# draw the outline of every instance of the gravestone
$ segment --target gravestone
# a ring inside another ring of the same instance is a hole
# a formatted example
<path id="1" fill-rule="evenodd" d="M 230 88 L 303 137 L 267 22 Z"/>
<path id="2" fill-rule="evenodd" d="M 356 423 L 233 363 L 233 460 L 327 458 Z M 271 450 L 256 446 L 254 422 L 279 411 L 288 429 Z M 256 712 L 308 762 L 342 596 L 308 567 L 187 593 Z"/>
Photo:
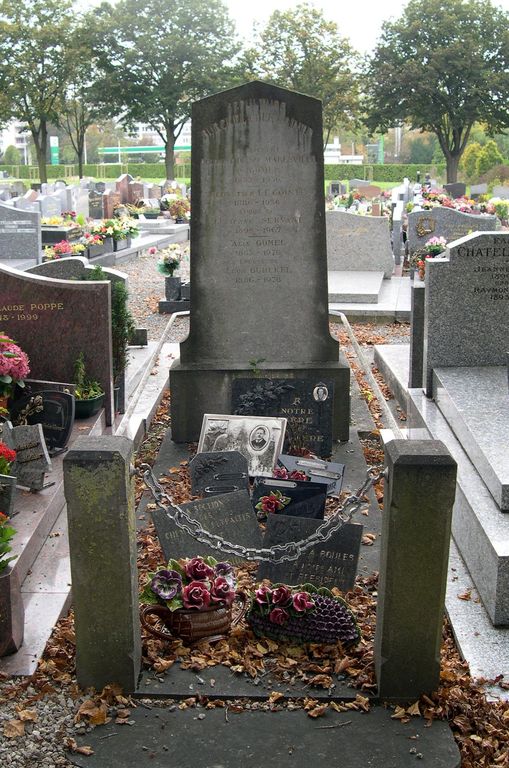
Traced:
<path id="1" fill-rule="evenodd" d="M 270 379 L 264 378 L 235 378 L 232 383 L 232 414 L 285 417 L 287 421 L 284 451 L 289 452 L 290 448 L 305 448 L 321 457 L 329 457 L 332 452 L 332 433 L 334 386 L 333 382 L 313 379 Z"/>
<path id="2" fill-rule="evenodd" d="M 497 227 L 497 217 L 489 215 L 479 215 L 463 213 L 443 206 L 439 206 L 430 210 L 414 211 L 410 212 L 408 216 L 407 238 L 410 254 L 423 247 L 431 237 L 444 237 L 448 243 L 463 237 L 473 232 L 495 231 Z"/>
<path id="3" fill-rule="evenodd" d="M 471 185 L 470 190 L 470 197 L 475 200 L 482 195 L 487 194 L 488 190 L 488 184 L 478 184 L 476 185 Z"/>
<path id="4" fill-rule="evenodd" d="M 2 265 L 0 269 L 0 320 L 3 332 L 16 340 L 29 357 L 32 378 L 37 379 L 61 381 L 72 381 L 76 357 L 82 351 L 85 356 L 88 377 L 99 381 L 105 392 L 105 415 L 107 424 L 111 426 L 113 409 L 112 384 L 111 305 L 109 281 L 87 282 L 56 280 L 15 270 Z"/>
<path id="5" fill-rule="evenodd" d="M 103 194 L 102 198 L 103 208 L 103 215 L 106 220 L 114 217 L 116 207 L 121 204 L 121 197 L 120 193 L 110 190 L 106 190 Z"/>
<path id="6" fill-rule="evenodd" d="M 310 583 L 316 586 L 331 588 L 337 587 L 343 591 L 349 591 L 354 585 L 357 569 L 363 526 L 358 524 L 346 523 L 329 539 L 314 546 L 305 552 L 296 560 L 279 563 L 269 562 L 262 562 L 258 568 L 257 580 L 268 579 L 274 583 L 283 583 L 291 585 Z M 268 516 L 263 548 L 269 548 L 275 545 L 304 540 L 316 531 L 323 521 L 277 514 Z"/>
<path id="7" fill-rule="evenodd" d="M 55 216 L 60 216 L 62 212 L 62 203 L 59 195 L 55 194 L 51 195 L 41 195 L 38 200 L 39 205 L 41 212 L 41 217 L 48 218 Z"/>
<path id="8" fill-rule="evenodd" d="M 156 184 L 149 184 L 148 186 L 147 184 L 148 197 L 151 199 L 158 200 L 160 199 L 162 195 L 162 191 L 160 186 Z"/>
<path id="9" fill-rule="evenodd" d="M 495 197 L 503 199 L 509 199 L 509 187 L 508 185 L 504 185 L 500 186 L 501 185 L 497 186 L 494 186 L 493 191 L 493 197 Z"/>
<path id="10" fill-rule="evenodd" d="M 249 374 L 256 365 L 272 377 L 328 379 L 334 381 L 334 411 L 333 438 L 349 439 L 349 367 L 328 329 L 328 302 L 324 210 L 324 192 L 321 105 L 318 100 L 259 82 L 253 82 L 194 103 L 193 108 L 193 214 L 190 227 L 193 246 L 191 277 L 193 310 L 188 339 L 180 345 L 180 358 L 171 367 L 172 407 L 172 436 L 178 443 L 198 439 L 203 413 L 228 413 L 233 377 Z"/>
<path id="11" fill-rule="evenodd" d="M 129 183 L 128 194 L 129 198 L 128 202 L 133 203 L 143 198 L 145 185 L 141 182 L 136 181 L 132 181 Z"/>
<path id="12" fill-rule="evenodd" d="M 135 179 L 129 174 L 121 174 L 116 181 L 116 190 L 119 194 L 120 198 L 119 202 L 124 203 L 124 204 L 130 202 L 129 195 L 129 187 L 130 183 Z"/>
<path id="13" fill-rule="evenodd" d="M 31 200 L 28 194 L 20 198 L 13 198 L 14 207 L 21 210 L 25 210 L 35 212 L 40 212 L 40 207 L 37 201 L 37 192 L 36 194 L 36 201 Z"/>
<path id="14" fill-rule="evenodd" d="M 16 459 L 11 468 L 11 475 L 15 477 L 17 484 L 34 491 L 43 490 L 45 474 L 53 468 L 48 452 L 41 424 L 13 426 L 8 422 L 0 424 L 0 439 L 11 449 L 16 450 Z"/>
<path id="15" fill-rule="evenodd" d="M 49 454 L 54 456 L 63 451 L 67 444 L 73 427 L 75 414 L 74 397 L 66 392 L 49 390 L 43 390 L 38 392 L 23 395 L 14 402 L 10 409 L 10 415 L 14 424 L 21 423 L 29 425 L 42 424 L 44 437 Z"/>
<path id="16" fill-rule="evenodd" d="M 380 187 L 370 184 L 360 186 L 359 190 L 360 194 L 367 199 L 370 200 L 374 198 L 379 197 L 382 191 Z"/>
<path id="17" fill-rule="evenodd" d="M 261 548 L 261 534 L 253 511 L 249 494 L 245 489 L 181 505 L 182 509 L 192 518 L 198 521 L 204 529 L 227 540 L 246 547 Z M 199 556 L 212 556 L 219 560 L 224 559 L 234 563 L 242 563 L 243 559 L 211 548 L 200 542 L 176 526 L 163 509 L 152 510 L 152 516 L 163 552 L 165 560 Z"/>
<path id="18" fill-rule="evenodd" d="M 363 180 L 354 178 L 349 180 L 349 189 L 352 191 L 357 188 L 366 187 L 371 185 L 371 182 L 368 180 Z"/>
<path id="19" fill-rule="evenodd" d="M 15 196 L 23 196 L 27 190 L 26 186 L 25 185 L 22 181 L 16 181 L 11 184 L 11 189 L 14 197 Z"/>
<path id="20" fill-rule="evenodd" d="M 444 189 L 451 198 L 456 199 L 465 196 L 466 192 L 466 184 L 459 182 L 455 182 L 448 184 L 444 184 Z"/>
<path id="21" fill-rule="evenodd" d="M 391 278 L 394 267 L 394 261 L 391 245 L 389 222 L 385 217 L 370 217 L 342 211 L 326 211 L 328 270 L 333 271 L 366 271 L 383 272 L 385 278 Z"/>
<path id="22" fill-rule="evenodd" d="M 38 212 L 19 210 L 6 205 L 0 204 L 0 259 L 39 259 L 42 251 L 40 216 Z"/>
<path id="23" fill-rule="evenodd" d="M 203 494 L 208 495 L 216 494 L 220 492 L 224 493 L 234 490 L 249 489 L 248 461 L 239 451 L 225 451 L 223 452 L 202 452 L 193 457 L 189 465 L 191 481 L 191 491 L 193 495 Z"/>
<path id="24" fill-rule="evenodd" d="M 429 260 L 426 270 L 424 338 L 424 365 L 426 394 L 432 396 L 432 371 L 438 367 L 505 366 L 505 354 L 507 347 L 507 330 L 509 326 L 509 233 L 490 232 L 483 234 L 474 234 L 456 241 L 446 252 L 447 259 Z"/>
<path id="25" fill-rule="evenodd" d="M 88 200 L 89 216 L 95 220 L 102 219 L 104 214 L 103 207 L 103 194 L 95 190 L 88 191 Z"/>
<path id="26" fill-rule="evenodd" d="M 89 264 L 88 260 L 84 257 L 75 256 L 56 260 L 52 260 L 29 268 L 25 272 L 48 277 L 53 279 L 66 280 L 82 280 L 86 279 L 87 274 L 94 270 L 94 266 Z M 120 281 L 127 287 L 128 278 L 126 274 L 117 270 L 105 267 L 101 267 L 106 276 L 111 282 Z"/>
<path id="27" fill-rule="evenodd" d="M 342 182 L 336 181 L 338 182 L 334 181 L 330 183 L 328 190 L 328 194 L 332 196 L 336 196 L 341 195 L 346 193 L 346 186 L 341 183 Z"/>

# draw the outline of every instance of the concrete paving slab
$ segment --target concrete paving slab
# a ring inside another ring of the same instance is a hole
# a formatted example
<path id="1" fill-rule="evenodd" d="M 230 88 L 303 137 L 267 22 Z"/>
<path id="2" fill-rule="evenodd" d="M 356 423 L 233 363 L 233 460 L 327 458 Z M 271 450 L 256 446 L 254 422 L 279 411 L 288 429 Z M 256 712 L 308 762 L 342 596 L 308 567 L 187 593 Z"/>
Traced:
<path id="1" fill-rule="evenodd" d="M 191 708 L 184 711 L 141 707 L 131 713 L 132 726 L 109 724 L 77 738 L 78 744 L 91 746 L 95 752 L 90 756 L 68 755 L 73 765 L 90 768 L 205 768 L 258 768 L 265 765 L 281 768 L 307 768 L 311 765 L 327 767 L 341 765 L 350 768 L 406 768 L 420 762 L 433 768 L 459 768 L 460 755 L 447 723 L 434 721 L 428 729 L 421 718 L 413 718 L 407 725 L 391 719 L 392 711 L 377 707 L 366 713 L 353 712 L 340 713 L 330 712 L 317 720 L 309 718 L 303 711 L 284 711 L 274 712 L 252 711 L 235 714 L 222 709 L 207 710 Z"/>
<path id="2" fill-rule="evenodd" d="M 329 313 L 333 316 L 339 312 L 343 313 L 352 321 L 365 320 L 371 322 L 382 322 L 409 321 L 411 316 L 411 282 L 408 276 L 394 276 L 388 281 L 383 279 L 377 304 L 365 303 L 331 302 L 329 306 Z"/>
<path id="3" fill-rule="evenodd" d="M 368 271 L 328 271 L 328 280 L 329 302 L 334 303 L 338 303 L 369 304 L 378 303 L 380 291 L 384 277 L 383 271 L 378 272 Z"/>

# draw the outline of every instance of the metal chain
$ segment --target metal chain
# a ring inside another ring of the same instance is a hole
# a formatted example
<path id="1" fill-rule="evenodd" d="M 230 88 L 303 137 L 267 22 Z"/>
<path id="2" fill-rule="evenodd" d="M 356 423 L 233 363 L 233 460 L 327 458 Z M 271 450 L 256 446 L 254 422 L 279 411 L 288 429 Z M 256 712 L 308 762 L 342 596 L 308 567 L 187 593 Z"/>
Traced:
<path id="1" fill-rule="evenodd" d="M 369 488 L 387 476 L 387 468 L 375 475 L 371 474 L 374 468 L 368 469 L 366 480 L 356 492 L 347 497 L 341 506 L 306 539 L 274 545 L 270 548 L 260 548 L 246 547 L 231 542 L 204 529 L 198 521 L 190 517 L 180 505 L 175 504 L 156 479 L 149 464 L 141 464 L 140 472 L 156 503 L 179 528 L 200 542 L 208 546 L 237 556 L 241 559 L 276 563 L 296 560 L 303 553 L 317 544 L 329 540 L 333 534 L 349 522 L 363 502 L 362 498 Z M 168 500 L 169 506 L 165 506 L 163 499 Z M 344 514 L 348 508 L 348 513 Z"/>

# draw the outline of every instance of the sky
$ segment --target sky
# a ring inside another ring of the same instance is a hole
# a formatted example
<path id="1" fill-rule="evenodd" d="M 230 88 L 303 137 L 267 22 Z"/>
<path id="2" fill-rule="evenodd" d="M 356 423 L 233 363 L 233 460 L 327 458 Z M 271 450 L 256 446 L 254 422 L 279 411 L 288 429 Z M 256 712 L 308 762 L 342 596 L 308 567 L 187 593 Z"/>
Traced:
<path id="1" fill-rule="evenodd" d="M 399 19 L 407 0 L 348 0 L 314 0 L 311 4 L 322 10 L 326 19 L 337 23 L 340 34 L 349 39 L 352 47 L 361 53 L 368 53 L 372 51 L 380 34 L 382 21 Z M 240 0 L 223 0 L 229 9 L 230 15 L 236 23 L 239 34 L 243 37 L 249 37 L 254 21 L 260 22 L 264 25 L 274 10 L 286 10 L 297 7 L 297 0 L 257 0 L 251 3 Z M 509 0 L 493 0 L 495 4 L 509 12 Z"/>

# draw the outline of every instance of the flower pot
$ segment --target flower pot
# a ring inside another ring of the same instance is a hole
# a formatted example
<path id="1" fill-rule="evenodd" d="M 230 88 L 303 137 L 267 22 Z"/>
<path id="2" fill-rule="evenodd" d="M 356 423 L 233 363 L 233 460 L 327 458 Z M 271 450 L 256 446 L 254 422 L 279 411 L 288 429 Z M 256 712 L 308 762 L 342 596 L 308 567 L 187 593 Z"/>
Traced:
<path id="1" fill-rule="evenodd" d="M 113 239 L 111 236 L 107 236 L 109 237 L 104 238 L 103 243 L 104 253 L 109 253 L 113 251 Z"/>
<path id="2" fill-rule="evenodd" d="M 0 512 L 10 517 L 12 516 L 13 512 L 16 488 L 16 482 L 17 478 L 10 475 L 6 475 L 0 474 Z"/>
<path id="3" fill-rule="evenodd" d="M 187 644 L 194 644 L 202 641 L 215 642 L 225 638 L 232 628 L 238 624 L 245 614 L 247 609 L 247 597 L 242 593 L 236 593 L 236 599 L 240 604 L 233 617 L 233 607 L 219 606 L 213 606 L 202 610 L 192 609 L 178 609 L 172 612 L 164 605 L 151 605 L 143 606 L 141 613 L 141 623 L 148 632 L 159 639 L 168 640 L 180 639 Z M 149 617 L 154 617 L 158 619 L 157 625 L 148 621 Z"/>
<path id="4" fill-rule="evenodd" d="M 96 244 L 94 245 L 90 245 L 87 250 L 88 254 L 88 258 L 91 259 L 97 257 L 105 253 L 105 248 L 104 244 Z"/>
<path id="5" fill-rule="evenodd" d="M 85 399 L 75 399 L 75 418 L 80 419 L 88 418 L 99 412 L 103 405 L 105 394 L 103 393 L 93 398 Z"/>
<path id="6" fill-rule="evenodd" d="M 181 296 L 181 276 L 166 276 L 165 279 L 165 297 L 167 301 L 176 301 L 180 300 Z"/>
<path id="7" fill-rule="evenodd" d="M 22 646 L 24 633 L 24 607 L 18 577 L 9 566 L 0 573 L 0 657 L 14 653 Z"/>
<path id="8" fill-rule="evenodd" d="M 123 250 L 129 248 L 131 245 L 131 238 L 129 235 L 128 237 L 120 240 L 114 240 L 113 243 L 113 248 L 115 252 Z"/>

